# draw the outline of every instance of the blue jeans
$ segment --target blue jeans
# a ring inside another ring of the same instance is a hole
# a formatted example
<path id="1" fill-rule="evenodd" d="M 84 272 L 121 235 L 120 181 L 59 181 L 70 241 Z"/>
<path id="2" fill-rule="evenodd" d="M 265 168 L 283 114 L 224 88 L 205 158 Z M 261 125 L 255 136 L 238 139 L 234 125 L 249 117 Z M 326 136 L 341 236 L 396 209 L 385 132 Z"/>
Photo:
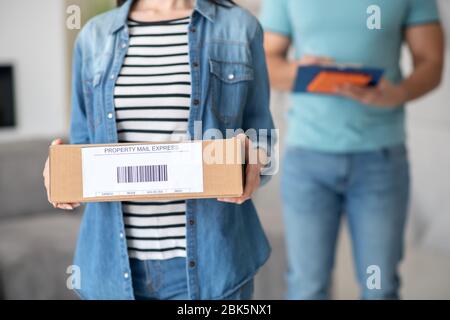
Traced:
<path id="1" fill-rule="evenodd" d="M 176 258 L 164 260 L 147 260 L 143 261 L 131 258 L 130 261 L 134 293 L 136 300 L 190 300 L 187 283 L 186 258 Z M 223 300 L 251 300 L 253 293 L 253 279 L 246 283 L 240 288 Z"/>
<path id="2" fill-rule="evenodd" d="M 282 178 L 282 195 L 288 257 L 288 271 L 287 278 L 289 299 L 327 299 L 335 255 L 335 250 L 341 215 L 346 214 L 352 239 L 354 262 L 362 299 L 397 299 L 400 284 L 398 272 L 398 267 L 402 258 L 404 241 L 404 231 L 407 214 L 409 191 L 409 168 L 406 149 L 403 145 L 372 152 L 363 152 L 338 154 L 312 151 L 290 146 L 285 154 Z M 373 284 L 372 274 L 380 280 L 381 287 Z M 378 266 L 380 273 L 373 274 L 369 266 Z"/>

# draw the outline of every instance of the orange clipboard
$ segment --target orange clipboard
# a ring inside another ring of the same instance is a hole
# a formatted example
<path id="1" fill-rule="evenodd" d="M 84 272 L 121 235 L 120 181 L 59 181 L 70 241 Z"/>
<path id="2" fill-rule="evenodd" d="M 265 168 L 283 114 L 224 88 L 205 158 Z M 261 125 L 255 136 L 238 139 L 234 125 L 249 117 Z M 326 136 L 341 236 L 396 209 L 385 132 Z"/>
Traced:
<path id="1" fill-rule="evenodd" d="M 344 84 L 351 84 L 359 86 L 366 86 L 372 81 L 372 76 L 365 74 L 356 74 L 340 72 L 326 71 L 320 72 L 308 86 L 307 88 L 309 92 L 318 93 L 324 93 L 331 94 L 335 92 L 337 87 Z"/>

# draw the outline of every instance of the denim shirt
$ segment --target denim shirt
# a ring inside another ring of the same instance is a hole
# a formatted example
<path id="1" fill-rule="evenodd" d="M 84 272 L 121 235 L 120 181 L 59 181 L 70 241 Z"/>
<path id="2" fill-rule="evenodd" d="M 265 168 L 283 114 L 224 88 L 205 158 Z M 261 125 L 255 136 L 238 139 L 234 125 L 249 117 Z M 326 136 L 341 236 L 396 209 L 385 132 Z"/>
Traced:
<path id="1" fill-rule="evenodd" d="M 206 130 L 217 127 L 224 135 L 226 129 L 266 129 L 273 130 L 273 123 L 269 109 L 269 86 L 263 48 L 263 32 L 256 19 L 240 7 L 223 8 L 204 0 L 197 0 L 189 28 L 189 51 L 192 79 L 192 96 L 188 127 L 190 139 L 201 139 Z M 253 277 L 269 256 L 270 248 L 252 201 L 239 205 L 220 202 L 215 199 L 187 200 L 186 219 L 186 237 L 188 289 L 191 299 L 220 299 L 232 293 Z M 115 118 L 113 95 L 115 81 L 121 68 L 129 43 L 128 31 L 126 22 L 132 1 L 129 0 L 121 7 L 98 16 L 87 23 L 78 36 L 74 50 L 71 127 L 70 131 L 71 143 L 78 144 L 101 143 L 117 143 L 118 139 Z M 80 230 L 74 264 L 79 267 L 81 284 L 76 291 L 84 299 L 134 299 L 131 275 L 121 206 L 121 202 L 87 203 Z M 201 132 L 194 132 L 194 122 L 202 121 Z M 271 150 L 270 138 L 264 148 Z"/>

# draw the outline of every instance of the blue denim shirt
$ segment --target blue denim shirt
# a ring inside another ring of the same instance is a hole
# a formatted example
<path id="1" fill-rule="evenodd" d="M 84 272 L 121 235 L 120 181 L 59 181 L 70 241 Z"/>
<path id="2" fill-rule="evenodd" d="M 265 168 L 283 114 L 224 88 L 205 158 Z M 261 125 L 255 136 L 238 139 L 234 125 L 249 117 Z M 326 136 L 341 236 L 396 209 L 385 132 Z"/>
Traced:
<path id="1" fill-rule="evenodd" d="M 270 134 L 273 124 L 269 109 L 269 85 L 262 43 L 264 34 L 256 19 L 240 7 L 225 8 L 212 4 L 205 0 L 198 0 L 192 16 L 189 35 L 189 49 L 192 78 L 192 96 L 188 132 L 192 139 L 201 139 L 204 132 L 211 128 L 218 128 L 224 135 L 226 129 L 268 129 Z M 251 200 L 241 205 L 223 203 L 213 199 L 187 200 L 186 219 L 187 271 L 190 299 L 219 299 L 230 294 L 251 279 L 268 258 L 271 250 Z M 126 20 L 133 1 L 129 0 L 121 7 L 96 17 L 87 23 L 77 38 L 74 51 L 71 128 L 71 143 L 77 144 L 98 143 L 117 143 L 118 139 L 115 119 L 113 95 L 114 85 L 127 51 L 129 40 Z M 87 203 L 79 235 L 74 263 L 81 268 L 81 287 L 77 291 L 83 299 L 134 299 L 121 206 L 120 202 Z M 202 121 L 202 132 L 194 132 L 195 121 Z M 268 151 L 272 145 L 266 145 Z"/>

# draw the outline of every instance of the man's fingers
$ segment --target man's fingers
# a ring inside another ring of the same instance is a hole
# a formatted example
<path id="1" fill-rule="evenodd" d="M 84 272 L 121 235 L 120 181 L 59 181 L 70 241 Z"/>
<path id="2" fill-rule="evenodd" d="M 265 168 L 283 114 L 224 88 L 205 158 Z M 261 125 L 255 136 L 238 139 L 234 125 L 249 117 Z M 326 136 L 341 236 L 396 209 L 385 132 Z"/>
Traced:
<path id="1" fill-rule="evenodd" d="M 367 98 L 371 92 L 371 89 L 363 88 L 357 86 L 351 85 L 345 85 L 337 88 L 337 92 L 342 95 L 358 100 L 362 100 Z"/>
<path id="2" fill-rule="evenodd" d="M 318 59 L 317 63 L 319 64 L 326 65 L 330 65 L 334 63 L 334 60 L 330 58 L 326 57 L 320 57 L 322 58 Z"/>
<path id="3" fill-rule="evenodd" d="M 319 56 L 305 55 L 299 60 L 299 64 L 302 65 L 320 64 L 327 65 L 334 63 L 334 59 L 333 59 L 329 57 Z"/>

